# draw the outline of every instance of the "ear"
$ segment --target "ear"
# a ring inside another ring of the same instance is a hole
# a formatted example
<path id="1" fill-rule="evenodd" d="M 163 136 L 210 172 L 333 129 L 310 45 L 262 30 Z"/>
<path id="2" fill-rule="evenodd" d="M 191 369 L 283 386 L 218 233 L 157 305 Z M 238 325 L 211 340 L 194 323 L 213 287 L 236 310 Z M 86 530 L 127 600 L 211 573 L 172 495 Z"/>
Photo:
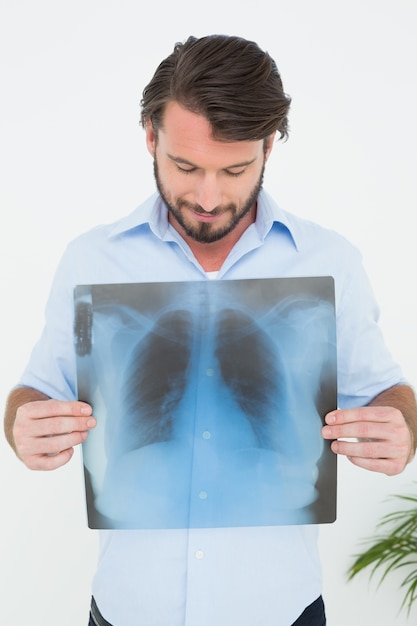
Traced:
<path id="1" fill-rule="evenodd" d="M 146 143 L 148 150 L 153 158 L 155 157 L 156 141 L 156 134 L 153 127 L 152 123 L 150 119 L 149 118 L 146 122 L 145 133 L 146 131 Z"/>
<path id="2" fill-rule="evenodd" d="M 265 152 L 265 159 L 266 161 L 269 157 L 273 147 L 275 138 L 276 136 L 276 132 L 274 132 L 267 138 Z"/>

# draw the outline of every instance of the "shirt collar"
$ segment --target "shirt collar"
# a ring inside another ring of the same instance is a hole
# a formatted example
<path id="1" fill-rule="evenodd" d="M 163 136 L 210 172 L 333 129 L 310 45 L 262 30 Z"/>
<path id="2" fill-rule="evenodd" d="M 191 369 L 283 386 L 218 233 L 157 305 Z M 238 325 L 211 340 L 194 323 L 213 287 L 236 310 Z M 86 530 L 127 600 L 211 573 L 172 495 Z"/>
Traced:
<path id="1" fill-rule="evenodd" d="M 172 239 L 170 232 L 166 207 L 159 194 L 156 192 L 132 212 L 112 225 L 109 230 L 109 237 L 113 238 L 138 228 L 148 226 L 157 237 L 163 240 Z M 255 227 L 260 237 L 263 241 L 272 228 L 280 228 L 291 240 L 296 249 L 298 249 L 296 233 L 296 228 L 291 215 L 280 208 L 268 193 L 262 188 L 258 197 L 257 215 L 255 223 Z"/>
<path id="2" fill-rule="evenodd" d="M 295 248 L 298 249 L 298 245 L 295 220 L 293 216 L 289 213 L 280 208 L 270 195 L 270 194 L 263 189 L 261 189 L 258 199 L 257 214 L 255 225 L 259 235 L 263 241 L 272 228 L 276 228 L 282 231 L 292 242 Z"/>
<path id="3" fill-rule="evenodd" d="M 119 220 L 112 225 L 109 230 L 109 238 L 116 237 L 138 228 L 145 226 L 149 226 L 156 236 L 163 238 L 168 228 L 168 222 L 167 211 L 161 198 L 156 191 L 145 202 L 140 205 L 132 212 Z"/>

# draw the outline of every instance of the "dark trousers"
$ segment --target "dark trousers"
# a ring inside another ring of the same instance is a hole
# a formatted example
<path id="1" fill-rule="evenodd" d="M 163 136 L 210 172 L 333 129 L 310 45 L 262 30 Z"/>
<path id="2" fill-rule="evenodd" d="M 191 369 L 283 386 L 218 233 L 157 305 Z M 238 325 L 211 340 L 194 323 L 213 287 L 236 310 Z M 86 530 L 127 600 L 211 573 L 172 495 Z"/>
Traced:
<path id="1" fill-rule="evenodd" d="M 292 626 L 326 626 L 326 622 L 325 609 L 322 597 L 320 596 L 319 598 L 306 608 L 299 618 L 294 622 Z"/>
<path id="2" fill-rule="evenodd" d="M 326 626 L 326 621 L 324 605 L 321 595 L 317 600 L 307 607 L 297 620 L 291 626 Z M 93 597 L 92 599 L 90 617 L 88 626 L 113 626 L 104 619 L 99 611 Z"/>

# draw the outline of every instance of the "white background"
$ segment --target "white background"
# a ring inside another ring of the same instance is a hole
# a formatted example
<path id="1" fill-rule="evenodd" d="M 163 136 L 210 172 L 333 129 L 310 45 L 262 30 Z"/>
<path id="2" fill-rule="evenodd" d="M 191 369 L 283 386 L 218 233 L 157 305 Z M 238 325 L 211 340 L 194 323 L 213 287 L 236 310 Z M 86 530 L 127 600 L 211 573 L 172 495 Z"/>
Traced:
<path id="1" fill-rule="evenodd" d="M 417 122 L 416 57 L 417 8 L 414 0 L 283 0 L 188 2 L 184 0 L 148 3 L 137 0 L 36 0 L 2 0 L 0 19 L 0 190 L 1 318 L 0 399 L 3 407 L 8 390 L 14 385 L 41 330 L 44 304 L 55 268 L 68 240 L 97 223 L 112 221 L 130 211 L 153 191 L 152 162 L 144 147 L 144 132 L 138 127 L 140 94 L 159 61 L 170 53 L 176 40 L 218 32 L 254 39 L 276 59 L 287 92 L 293 97 L 289 142 L 275 145 L 264 184 L 284 208 L 339 231 L 360 247 L 382 311 L 381 323 L 388 343 L 411 383 L 416 383 L 417 311 L 415 272 L 417 258 L 415 238 Z M 72 626 L 85 625 L 97 550 L 96 534 L 86 528 L 80 455 L 76 454 L 70 465 L 52 473 L 34 473 L 22 467 L 2 438 L 0 442 L 0 623 L 9 626 Z M 401 602 L 400 575 L 389 577 L 380 588 L 365 575 L 348 584 L 345 574 L 363 539 L 372 535 L 378 518 L 395 507 L 390 494 L 415 492 L 415 462 L 396 478 L 368 473 L 340 460 L 339 467 L 338 521 L 321 529 L 321 547 L 324 570 L 324 589 L 329 626 L 399 626 L 416 623 L 417 605 L 409 618 L 397 612 Z"/>

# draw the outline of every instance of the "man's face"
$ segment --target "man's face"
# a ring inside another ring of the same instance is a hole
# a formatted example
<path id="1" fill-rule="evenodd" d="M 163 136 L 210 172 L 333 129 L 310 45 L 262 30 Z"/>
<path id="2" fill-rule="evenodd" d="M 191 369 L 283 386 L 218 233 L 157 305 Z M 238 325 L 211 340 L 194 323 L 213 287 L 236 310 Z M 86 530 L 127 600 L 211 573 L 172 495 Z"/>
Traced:
<path id="1" fill-rule="evenodd" d="M 154 171 L 158 189 L 168 208 L 170 224 L 185 238 L 201 243 L 210 243 L 221 240 L 231 234 L 240 236 L 254 220 L 256 215 L 256 199 L 262 184 L 265 163 L 272 146 L 272 135 L 266 147 L 263 140 L 255 141 L 222 142 L 212 139 L 210 125 L 204 117 L 189 111 L 172 101 L 166 108 L 163 125 L 156 137 L 151 124 L 147 126 L 147 146 L 154 158 Z"/>

